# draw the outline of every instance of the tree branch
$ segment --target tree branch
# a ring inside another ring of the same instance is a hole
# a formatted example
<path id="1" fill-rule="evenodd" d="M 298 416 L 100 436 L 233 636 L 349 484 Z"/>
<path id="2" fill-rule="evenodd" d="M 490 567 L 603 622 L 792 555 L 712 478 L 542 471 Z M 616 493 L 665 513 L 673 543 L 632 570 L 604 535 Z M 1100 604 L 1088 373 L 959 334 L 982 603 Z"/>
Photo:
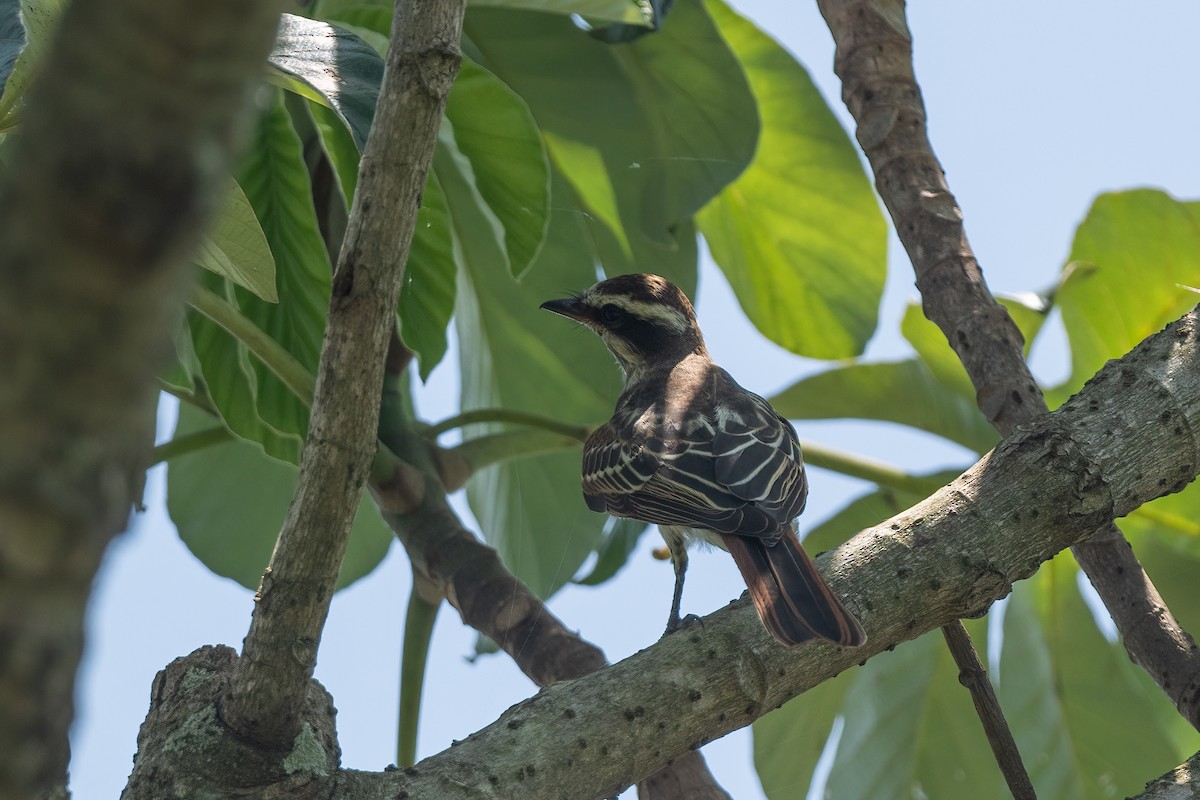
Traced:
<path id="1" fill-rule="evenodd" d="M 913 264 L 926 316 L 938 325 L 961 360 L 975 386 L 979 407 L 1003 436 L 1047 412 L 1046 403 L 1024 360 L 1022 336 L 1003 307 L 992 297 L 965 235 L 963 218 L 929 142 L 921 93 L 912 67 L 911 42 L 902 2 L 867 3 L 856 0 L 817 0 L 836 42 L 835 70 L 843 82 L 843 99 L 858 124 L 857 137 L 871 164 L 878 189 Z M 1188 721 L 1200 728 L 1200 653 L 1191 637 L 1178 625 L 1117 527 L 1105 524 L 1094 537 L 1076 544 L 1072 551 L 1114 619 L 1131 658 L 1147 670 Z"/>
<path id="2" fill-rule="evenodd" d="M 616 665 L 550 687 L 506 712 L 492 725 L 408 770 L 367 773 L 339 769 L 328 695 L 311 683 L 303 737 L 279 767 L 279 755 L 266 765 L 245 740 L 223 731 L 213 712 L 233 653 L 208 647 L 168 667 L 155 682 L 151 711 L 139 737 L 139 753 L 127 795 L 132 798 L 163 796 L 163 788 L 190 796 L 231 794 L 278 796 L 302 786 L 307 796 L 352 796 L 357 798 L 436 797 L 442 800 L 483 797 L 559 798 L 609 796 L 704 743 L 743 726 L 804 691 L 873 656 L 993 602 L 1061 550 L 1089 535 L 1105 520 L 1128 514 L 1140 504 L 1185 487 L 1200 467 L 1200 312 L 1193 311 L 1103 370 L 1066 405 L 1011 435 L 958 479 L 918 505 L 863 533 L 817 560 L 838 594 L 849 599 L 870 638 L 865 647 L 850 650 L 819 642 L 797 649 L 780 648 L 764 631 L 751 605 L 743 599 Z M 179 747 L 195 748 L 196 758 L 178 759 Z"/>
<path id="3" fill-rule="evenodd" d="M 251 625 L 221 710 L 224 721 L 244 736 L 274 748 L 291 745 L 301 731 L 300 710 L 314 669 L 318 644 L 359 496 L 374 458 L 383 364 L 419 205 L 449 89 L 458 70 L 463 1 L 413 0 L 397 4 L 390 47 L 372 132 L 360 163 L 358 188 L 334 278 L 329 315 L 298 486 L 261 588 Z"/>
<path id="4" fill-rule="evenodd" d="M 59 28 L 22 109 L 23 129 L 6 166 L 0 197 L 0 488 L 0 642 L 0 749 L 8 755 L 0 764 L 0 797 L 37 797 L 65 784 L 74 682 L 83 643 L 84 611 L 97 566 L 109 540 L 125 526 L 131 503 L 137 501 L 153 441 L 157 370 L 181 311 L 189 276 L 188 257 L 215 212 L 237 139 L 237 123 L 271 46 L 280 4 L 216 1 L 199 7 L 169 0 L 78 0 L 65 8 Z"/>
<path id="5" fill-rule="evenodd" d="M 566 627 L 527 586 L 506 569 L 495 550 L 480 541 L 466 529 L 447 501 L 441 451 L 407 418 L 401 386 L 408 359 L 402 357 L 405 349 L 398 336 L 393 335 L 388 362 L 379 438 L 406 463 L 418 465 L 425 472 L 427 487 L 417 505 L 412 502 L 413 493 L 402 480 L 373 480 L 370 488 L 384 519 L 408 552 L 415 581 L 439 597 L 445 597 L 461 615 L 462 621 L 495 641 L 540 688 L 588 674 L 608 664 L 601 650 Z M 656 773 L 639 792 L 643 800 L 729 800 L 698 753 L 690 753 Z"/>
<path id="6" fill-rule="evenodd" d="M 616 665 L 564 685 L 553 686 L 505 713 L 494 724 L 404 773 L 341 773 L 336 789 L 365 798 L 435 796 L 449 800 L 478 796 L 520 796 L 525 799 L 608 796 L 678 755 L 743 726 L 796 695 L 882 651 L 994 602 L 1061 550 L 1090 535 L 1103 521 L 1127 514 L 1142 503 L 1185 487 L 1200 467 L 1200 351 L 1196 310 L 1104 369 L 1065 406 L 1014 433 L 959 478 L 922 503 L 859 535 L 818 561 L 838 594 L 849 599 L 869 636 L 868 645 L 851 651 L 820 643 L 792 650 L 773 645 L 744 599 L 705 618 L 704 624 L 674 635 Z"/>

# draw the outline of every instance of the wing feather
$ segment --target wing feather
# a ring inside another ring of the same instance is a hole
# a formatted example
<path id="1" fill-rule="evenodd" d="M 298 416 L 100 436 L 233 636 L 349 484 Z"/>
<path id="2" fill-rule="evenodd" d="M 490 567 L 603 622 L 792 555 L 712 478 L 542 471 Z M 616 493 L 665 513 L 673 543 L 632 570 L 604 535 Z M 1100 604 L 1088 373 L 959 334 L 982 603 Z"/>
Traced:
<path id="1" fill-rule="evenodd" d="M 582 488 L 589 508 L 658 524 L 683 526 L 763 538 L 772 545 L 804 507 L 807 490 L 799 446 L 792 425 L 778 416 L 766 401 L 733 385 L 735 392 L 717 392 L 685 420 L 666 418 L 658 406 L 645 407 L 640 415 L 619 414 L 592 434 L 584 448 Z M 722 396 L 740 399 L 737 409 L 717 408 L 716 401 Z M 733 383 L 723 370 L 721 379 Z"/>

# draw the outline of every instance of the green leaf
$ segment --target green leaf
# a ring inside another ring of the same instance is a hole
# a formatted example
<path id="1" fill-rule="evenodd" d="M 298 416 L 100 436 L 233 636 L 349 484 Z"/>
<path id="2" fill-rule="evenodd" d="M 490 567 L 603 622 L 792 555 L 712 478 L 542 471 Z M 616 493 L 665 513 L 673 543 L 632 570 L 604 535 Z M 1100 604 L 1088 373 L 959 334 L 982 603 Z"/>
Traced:
<path id="1" fill-rule="evenodd" d="M 903 643 L 892 652 L 878 655 L 857 673 L 841 711 L 846 720 L 828 783 L 828 795 L 842 800 L 926 797 L 1002 797 L 984 789 L 998 778 L 998 771 L 966 690 L 957 681 L 958 670 L 946 648 L 940 632 L 933 631 L 916 640 Z M 982 651 L 983 625 L 971 624 L 975 645 Z"/>
<path id="2" fill-rule="evenodd" d="M 979 453 L 988 451 L 1000 439 L 973 403 L 946 388 L 920 360 L 912 360 L 890 363 L 858 363 L 835 368 L 801 380 L 772 398 L 771 402 L 783 416 L 794 419 L 858 418 L 895 422 L 936 434 Z"/>
<path id="3" fill-rule="evenodd" d="M 833 359 L 860 355 L 874 331 L 886 273 L 887 227 L 856 149 L 803 67 L 784 48 L 720 0 L 707 0 L 705 5 L 745 71 L 758 105 L 763 128 L 751 166 L 698 213 L 699 226 L 718 265 L 722 268 L 747 316 L 766 337 L 792 352 L 814 358 Z"/>
<path id="4" fill-rule="evenodd" d="M 958 356 L 950 346 L 945 336 L 936 324 L 927 319 L 918 303 L 908 303 L 901 324 L 901 333 L 917 353 L 918 357 L 940 384 L 971 403 L 975 404 L 975 389 Z"/>
<path id="5" fill-rule="evenodd" d="M 596 23 L 613 22 L 645 26 L 650 26 L 653 22 L 653 10 L 649 0 L 471 0 L 470 8 L 499 7 L 514 9 L 525 9 L 567 15 L 578 15 Z"/>
<path id="6" fill-rule="evenodd" d="M 755 721 L 752 726 L 754 764 L 764 792 L 772 800 L 789 800 L 804 797 L 806 788 L 811 784 L 816 766 L 835 721 L 857 676 L 857 670 L 848 670 L 822 683 Z"/>
<path id="7" fill-rule="evenodd" d="M 356 190 L 360 153 L 354 138 L 336 113 L 322 104 L 310 101 L 307 106 L 314 125 L 319 135 L 321 146 L 333 169 L 347 207 Z"/>
<path id="8" fill-rule="evenodd" d="M 283 14 L 274 49 L 268 60 L 273 69 L 268 74 L 269 80 L 279 86 L 327 106 L 334 111 L 352 133 L 361 152 L 370 129 L 384 68 L 383 60 L 373 47 L 355 34 L 329 24 L 290 14 Z"/>
<path id="9" fill-rule="evenodd" d="M 468 164 L 475 187 L 493 216 L 498 238 L 503 242 L 505 259 L 512 274 L 519 278 L 526 271 L 541 248 L 549 221 L 550 175 L 546 155 L 537 126 L 523 100 L 493 75 L 465 59 L 448 99 L 446 116 L 451 124 L 455 143 Z"/>
<path id="10" fill-rule="evenodd" d="M 163 384 L 187 395 L 193 395 L 196 391 L 195 378 L 203 373 L 194 348 L 187 317 L 180 320 L 172 334 L 175 357 L 160 371 L 158 377 Z"/>
<path id="11" fill-rule="evenodd" d="M 497 9 L 474 9 L 467 16 L 468 51 L 518 92 L 528 104 L 544 135 L 551 159 L 570 182 L 588 214 L 585 219 L 608 272 L 656 272 L 678 283 L 689 295 L 694 289 L 694 265 L 681 258 L 695 247 L 683 227 L 695 213 L 743 170 L 752 157 L 759 130 L 754 100 L 739 65 L 698 0 L 680 0 L 660 30 L 628 44 L 609 45 L 597 40 L 563 16 Z"/>
<path id="12" fill-rule="evenodd" d="M 617 518 L 613 517 L 607 526 L 604 541 L 597 549 L 597 560 L 587 575 L 572 581 L 580 585 L 593 586 L 602 584 L 616 575 L 625 565 L 639 542 L 642 535 L 649 527 L 646 523 L 626 518 Z"/>
<path id="13" fill-rule="evenodd" d="M 998 692 L 1002 703 L 1017 709 L 1012 728 L 1022 752 L 1037 753 L 1052 747 L 1045 762 L 1039 758 L 1029 765 L 1040 795 L 1051 797 L 1083 796 L 1088 798 L 1119 797 L 1139 791 L 1148 775 L 1164 773 L 1194 750 L 1194 739 L 1185 750 L 1173 736 L 1177 713 L 1141 669 L 1131 663 L 1122 645 L 1103 638 L 1077 588 L 1077 568 L 1068 553 L 1062 553 L 1039 571 L 1030 581 L 1018 585 L 1005 617 L 1005 646 L 1001 656 Z M 1043 726 L 1054 723 L 1057 716 L 1063 723 L 1048 732 Z"/>
<path id="14" fill-rule="evenodd" d="M 212 571 L 232 579 L 252 590 L 258 587 L 296 487 L 298 468 L 265 456 L 257 447 L 240 441 L 229 441 L 170 460 L 167 475 L 167 508 L 181 538 L 190 551 Z M 382 561 L 393 539 L 373 502 L 364 493 L 350 535 L 337 586 L 342 589 L 370 572 Z M 181 408 L 175 436 L 211 427 L 214 419 L 184 404 Z"/>
<path id="15" fill-rule="evenodd" d="M 453 313 L 456 291 L 456 265 L 450 222 L 450 211 L 436 174 L 431 170 L 423 195 L 399 301 L 400 332 L 405 344 L 417 354 L 421 379 L 425 381 L 444 356 L 447 348 L 447 328 Z"/>
<path id="16" fill-rule="evenodd" d="M 269 302 L 279 302 L 275 284 L 275 263 L 264 233 L 247 198 L 238 185 L 232 180 L 226 201 L 209 235 L 203 243 L 196 259 L 200 266 L 225 277 Z"/>
<path id="17" fill-rule="evenodd" d="M 1124 355 L 1138 343 L 1197 304 L 1197 295 L 1181 286 L 1195 286 L 1200 272 L 1200 203 L 1178 201 L 1159 190 L 1138 190 L 1099 195 L 1077 232 L 1057 300 L 1071 347 L 1072 375 L 1065 385 L 1054 390 L 1054 400 L 1060 402 L 1079 389 L 1107 360 Z"/>
<path id="18" fill-rule="evenodd" d="M 561 296 L 566 288 L 588 286 L 595 278 L 594 258 L 583 222 L 568 202 L 557 198 L 571 195 L 560 177 L 553 184 L 551 225 L 545 245 L 533 268 L 520 283 L 501 267 L 500 245 L 482 214 L 471 183 L 462 177 L 448 147 L 434 156 L 439 178 L 448 198 L 458 249 L 464 265 L 455 317 L 460 345 L 463 409 L 498 407 L 552 415 L 564 421 L 588 424 L 609 417 L 621 384 L 613 361 L 598 338 L 571 328 L 569 322 L 537 308 L 544 300 Z M 468 485 L 468 499 L 487 540 L 498 549 L 508 568 L 544 598 L 570 579 L 602 537 L 605 517 L 588 510 L 579 491 L 579 453 L 564 453 L 503 463 L 478 472 Z"/>
<path id="19" fill-rule="evenodd" d="M 243 314 L 315 374 L 330 291 L 331 267 L 318 228 L 300 143 L 278 92 L 257 123 L 247 158 L 239 174 L 239 182 L 254 210 L 275 260 L 280 303 L 268 303 L 244 290 L 228 290 L 216 276 L 201 276 L 205 285 L 233 302 Z M 207 389 L 226 425 L 240 438 L 260 443 L 272 457 L 296 463 L 308 423 L 308 406 L 224 330 L 195 314 L 191 314 L 191 332 Z"/>
<path id="20" fill-rule="evenodd" d="M 24 33 L 20 38 L 12 22 L 11 10 L 4 28 L 10 48 L 3 58 L 9 66 L 0 100 L 0 132 L 7 131 L 16 125 L 21 101 L 37 73 L 66 5 L 65 0 L 19 0 L 20 20 Z"/>

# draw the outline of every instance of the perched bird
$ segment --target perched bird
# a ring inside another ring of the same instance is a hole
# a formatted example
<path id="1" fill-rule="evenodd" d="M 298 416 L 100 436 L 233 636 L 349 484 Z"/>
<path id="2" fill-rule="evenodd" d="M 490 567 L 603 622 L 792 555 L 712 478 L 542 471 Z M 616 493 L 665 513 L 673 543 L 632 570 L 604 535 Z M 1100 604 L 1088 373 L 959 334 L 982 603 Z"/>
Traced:
<path id="1" fill-rule="evenodd" d="M 689 299 L 677 286 L 658 276 L 635 273 L 606 280 L 573 297 L 545 302 L 541 307 L 581 323 L 600 335 L 626 375 L 613 417 L 591 435 L 584 446 L 582 489 L 590 509 L 658 524 L 671 554 L 676 580 L 667 633 L 680 628 L 679 610 L 687 562 L 686 545 L 695 537 L 729 551 L 739 567 L 764 626 L 781 644 L 793 646 L 817 637 L 848 646 L 859 646 L 867 640 L 861 626 L 832 592 L 798 542 L 793 522 L 806 505 L 807 483 L 795 429 L 761 397 L 744 389 L 709 357 Z"/>

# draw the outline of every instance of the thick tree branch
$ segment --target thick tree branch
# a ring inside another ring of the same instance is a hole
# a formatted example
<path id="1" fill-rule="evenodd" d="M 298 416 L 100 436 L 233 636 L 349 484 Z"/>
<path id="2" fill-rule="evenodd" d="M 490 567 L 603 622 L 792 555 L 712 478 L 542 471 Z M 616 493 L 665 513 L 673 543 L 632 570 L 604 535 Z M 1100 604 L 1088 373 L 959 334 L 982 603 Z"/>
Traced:
<path id="1" fill-rule="evenodd" d="M 391 797 L 401 790 L 415 797 L 520 796 L 524 798 L 594 797 L 613 793 L 679 754 L 745 725 L 783 702 L 875 654 L 985 606 L 1008 593 L 1013 582 L 1031 576 L 1042 562 L 1087 536 L 1104 521 L 1127 514 L 1142 503 L 1185 487 L 1200 467 L 1200 353 L 1195 310 L 1105 369 L 1061 409 L 1012 434 L 960 478 L 917 506 L 857 536 L 819 561 L 838 594 L 850 598 L 870 637 L 866 647 L 850 651 L 819 643 L 792 651 L 772 645 L 747 602 L 740 601 L 623 662 L 570 683 L 552 687 L 505 713 L 496 723 L 404 774 L 342 773 L 339 786 L 367 798 Z"/>
<path id="2" fill-rule="evenodd" d="M 1023 358 L 1023 338 L 1004 308 L 992 297 L 966 237 L 962 215 L 929 142 L 922 96 L 915 77 L 903 1 L 869 3 L 856 0 L 817 0 L 836 42 L 835 70 L 843 82 L 843 99 L 858 124 L 857 137 L 875 172 L 876 185 L 913 264 L 926 316 L 938 325 L 961 360 L 975 386 L 979 407 L 1003 436 L 1047 412 L 1047 405 Z M 1188 721 L 1200 728 L 1200 654 L 1192 638 L 1179 626 L 1116 526 L 1107 523 L 1092 537 L 1073 546 L 1073 553 L 1112 615 L 1132 660 L 1147 670 Z"/>
<path id="3" fill-rule="evenodd" d="M 459 43 L 464 5 L 460 0 L 413 0 L 397 4 L 391 43 L 372 132 L 360 163 L 358 188 L 333 282 L 329 316 L 298 485 L 262 585 L 249 632 L 222 707 L 223 719 L 244 736 L 271 747 L 290 746 L 300 732 L 300 712 L 315 664 L 317 648 L 360 493 L 374 459 L 383 365 L 420 200 L 448 93 L 460 61 Z"/>
<path id="4" fill-rule="evenodd" d="M 1183 489 L 1200 468 L 1200 314 L 1195 310 L 1102 371 L 1065 406 L 1014 433 L 958 479 L 918 505 L 859 535 L 818 561 L 836 591 L 851 601 L 870 638 L 866 647 L 849 650 L 818 642 L 797 650 L 778 647 L 763 630 L 750 603 L 741 600 L 620 663 L 571 681 L 560 682 L 513 708 L 484 730 L 407 770 L 370 774 L 336 769 L 336 740 L 315 683 L 309 694 L 308 735 L 283 762 L 292 766 L 277 784 L 235 784 L 245 796 L 279 796 L 276 789 L 302 782 L 309 796 L 474 798 L 478 797 L 577 798 L 609 796 L 698 746 L 747 724 L 796 695 L 883 651 L 994 602 L 1061 550 L 1089 535 L 1105 520 L 1124 515 L 1159 495 Z M 219 795 L 234 781 L 231 767 L 218 771 L 206 765 L 243 763 L 244 740 L 223 733 L 213 714 L 228 651 L 205 649 L 171 666 L 157 682 L 151 715 L 143 729 L 129 797 L 153 797 L 156 784 Z M 185 742 L 203 750 L 203 759 L 179 760 L 174 751 Z"/>
<path id="5" fill-rule="evenodd" d="M 0 517 L 0 747 L 0 797 L 36 797 L 65 782 L 75 677 L 83 642 L 84 610 L 97 566 L 109 540 L 125 526 L 131 503 L 136 502 L 153 442 L 155 371 L 165 356 L 190 275 L 187 259 L 215 210 L 237 139 L 237 121 L 269 51 L 279 13 L 279 4 L 217 1 L 198 7 L 169 0 L 79 0 L 67 6 L 41 75 L 24 101 L 24 128 L 7 164 L 0 196 Z"/>

